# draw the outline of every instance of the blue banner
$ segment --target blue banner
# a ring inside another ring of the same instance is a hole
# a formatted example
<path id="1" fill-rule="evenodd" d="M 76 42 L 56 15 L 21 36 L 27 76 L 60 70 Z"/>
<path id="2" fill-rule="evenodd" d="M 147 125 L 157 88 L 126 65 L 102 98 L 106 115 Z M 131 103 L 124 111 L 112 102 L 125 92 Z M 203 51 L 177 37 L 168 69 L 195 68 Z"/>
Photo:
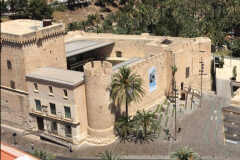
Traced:
<path id="1" fill-rule="evenodd" d="M 157 87 L 156 82 L 156 69 L 157 68 L 153 67 L 149 70 L 149 88 L 150 92 L 154 91 Z"/>

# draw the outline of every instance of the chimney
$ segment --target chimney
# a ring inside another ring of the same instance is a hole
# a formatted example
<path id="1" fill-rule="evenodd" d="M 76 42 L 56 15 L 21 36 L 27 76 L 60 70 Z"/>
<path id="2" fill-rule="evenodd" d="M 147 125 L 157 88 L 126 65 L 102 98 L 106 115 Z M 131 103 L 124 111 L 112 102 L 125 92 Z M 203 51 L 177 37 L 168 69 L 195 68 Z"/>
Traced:
<path id="1" fill-rule="evenodd" d="M 52 19 L 43 19 L 43 27 L 44 27 L 52 25 Z"/>

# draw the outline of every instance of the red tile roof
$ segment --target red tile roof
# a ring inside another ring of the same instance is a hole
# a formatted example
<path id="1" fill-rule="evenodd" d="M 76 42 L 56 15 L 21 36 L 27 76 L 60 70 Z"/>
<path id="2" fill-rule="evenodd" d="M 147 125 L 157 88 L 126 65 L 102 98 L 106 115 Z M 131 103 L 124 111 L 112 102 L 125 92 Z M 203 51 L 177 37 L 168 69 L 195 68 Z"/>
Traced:
<path id="1" fill-rule="evenodd" d="M 3 160 L 39 160 L 39 159 L 32 156 L 31 155 L 17 149 L 8 145 L 4 144 L 1 141 L 1 155 L 0 159 Z"/>

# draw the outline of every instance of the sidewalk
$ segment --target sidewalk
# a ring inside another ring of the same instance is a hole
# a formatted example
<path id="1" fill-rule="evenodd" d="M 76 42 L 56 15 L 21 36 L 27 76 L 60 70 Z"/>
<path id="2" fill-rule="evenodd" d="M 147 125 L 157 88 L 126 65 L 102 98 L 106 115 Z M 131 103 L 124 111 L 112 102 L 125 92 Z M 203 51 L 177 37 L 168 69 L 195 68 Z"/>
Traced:
<path id="1" fill-rule="evenodd" d="M 18 133 L 22 136 L 27 137 L 25 138 L 29 138 L 33 140 L 40 140 L 40 137 L 32 134 L 24 135 L 24 133 L 27 133 L 25 130 L 13 127 L 5 124 L 1 124 L 1 128 L 5 128 L 13 131 Z"/>

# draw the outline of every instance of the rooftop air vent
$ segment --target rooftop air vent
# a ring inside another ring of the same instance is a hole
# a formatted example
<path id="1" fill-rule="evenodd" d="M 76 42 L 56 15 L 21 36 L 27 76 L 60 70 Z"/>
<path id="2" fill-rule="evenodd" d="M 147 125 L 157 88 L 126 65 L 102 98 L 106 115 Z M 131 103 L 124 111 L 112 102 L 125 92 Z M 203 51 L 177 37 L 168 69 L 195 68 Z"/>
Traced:
<path id="1" fill-rule="evenodd" d="M 164 40 L 160 43 L 165 44 L 167 45 L 172 43 L 172 41 L 167 39 Z"/>
<path id="2" fill-rule="evenodd" d="M 52 25 L 52 20 L 50 19 L 44 19 L 43 22 L 43 27 L 49 26 Z"/>

